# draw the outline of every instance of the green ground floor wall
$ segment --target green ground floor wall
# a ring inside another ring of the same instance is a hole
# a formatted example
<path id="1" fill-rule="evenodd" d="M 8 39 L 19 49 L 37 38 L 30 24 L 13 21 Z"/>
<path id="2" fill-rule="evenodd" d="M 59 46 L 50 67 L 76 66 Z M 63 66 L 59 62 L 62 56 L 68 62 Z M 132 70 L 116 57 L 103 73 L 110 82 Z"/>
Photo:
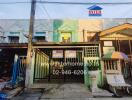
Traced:
<path id="1" fill-rule="evenodd" d="M 92 84 L 92 80 L 89 74 L 89 71 L 86 65 L 84 65 L 84 83 L 86 87 L 91 88 Z M 102 70 L 100 69 L 98 70 L 99 72 L 97 76 L 97 85 L 98 87 L 102 87 L 104 82 L 103 81 Z"/>

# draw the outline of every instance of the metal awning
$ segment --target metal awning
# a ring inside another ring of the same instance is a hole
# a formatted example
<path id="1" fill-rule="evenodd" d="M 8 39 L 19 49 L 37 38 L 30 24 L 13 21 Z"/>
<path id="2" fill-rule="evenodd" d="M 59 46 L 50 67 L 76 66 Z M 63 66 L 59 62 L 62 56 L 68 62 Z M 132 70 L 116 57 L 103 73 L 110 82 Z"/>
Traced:
<path id="1" fill-rule="evenodd" d="M 26 43 L 0 43 L 0 49 L 4 49 L 13 48 L 27 48 L 28 46 L 28 44 Z"/>
<path id="2" fill-rule="evenodd" d="M 35 42 L 37 43 L 33 43 L 33 48 L 79 48 L 84 47 L 91 46 L 95 45 L 93 46 L 99 46 L 99 43 L 101 42 L 76 42 L 68 43 L 64 43 L 58 42 L 60 43 L 51 42 L 47 42 L 49 43 L 43 42 L 44 43 L 40 42 Z"/>
<path id="3" fill-rule="evenodd" d="M 76 42 L 68 43 L 64 43 L 58 42 L 60 43 L 52 42 L 34 42 L 33 44 L 33 48 L 77 48 L 91 46 L 99 46 L 100 42 Z M 28 43 L 0 43 L 0 49 L 9 48 L 27 48 L 28 47 Z"/>

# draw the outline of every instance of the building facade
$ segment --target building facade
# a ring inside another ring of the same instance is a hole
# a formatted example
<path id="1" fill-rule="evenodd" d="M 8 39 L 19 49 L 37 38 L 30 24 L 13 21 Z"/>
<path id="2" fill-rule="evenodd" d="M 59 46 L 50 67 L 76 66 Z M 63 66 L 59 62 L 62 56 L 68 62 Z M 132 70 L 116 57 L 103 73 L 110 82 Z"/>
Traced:
<path id="1" fill-rule="evenodd" d="M 34 26 L 33 43 L 32 65 L 29 74 L 30 79 L 28 81 L 30 85 L 39 82 L 64 81 L 68 82 L 77 81 L 85 83 L 88 87 L 91 83 L 87 73 L 85 73 L 78 75 L 76 71 L 91 71 L 98 70 L 100 71 L 98 77 L 99 81 L 98 83 L 102 85 L 104 70 L 102 59 L 101 59 L 105 53 L 109 52 L 109 48 L 112 52 L 115 51 L 120 51 L 125 53 L 131 57 L 132 46 L 131 45 L 131 32 L 132 26 L 131 28 L 132 19 L 91 19 L 69 20 L 71 19 L 62 20 L 58 19 L 52 20 L 37 19 Z M 11 58 L 13 62 L 13 56 L 14 54 L 22 55 L 26 56 L 27 50 L 28 36 L 29 20 L 23 19 L 0 19 L 0 46 L 1 52 L 0 50 L 1 55 L 9 51 L 11 52 L 14 51 L 13 55 L 10 58 Z M 123 51 L 123 45 L 128 46 L 129 50 Z M 128 23 L 130 24 L 125 24 Z"/>
<path id="2" fill-rule="evenodd" d="M 76 42 L 89 42 L 96 34 L 97 32 L 98 34 L 102 31 L 106 29 L 112 28 L 112 27 L 120 25 L 126 23 L 132 23 L 132 19 L 83 19 L 75 20 L 67 19 L 63 20 L 59 19 L 51 20 L 42 19 L 38 19 L 35 21 L 34 30 L 33 41 L 35 42 L 39 41 L 40 42 L 61 42 L 65 41 Z M 29 20 L 25 19 L 1 19 L 0 22 L 0 33 L 1 41 L 3 41 L 3 43 L 9 43 L 13 42 L 22 43 L 27 43 L 28 41 L 29 24 Z"/>

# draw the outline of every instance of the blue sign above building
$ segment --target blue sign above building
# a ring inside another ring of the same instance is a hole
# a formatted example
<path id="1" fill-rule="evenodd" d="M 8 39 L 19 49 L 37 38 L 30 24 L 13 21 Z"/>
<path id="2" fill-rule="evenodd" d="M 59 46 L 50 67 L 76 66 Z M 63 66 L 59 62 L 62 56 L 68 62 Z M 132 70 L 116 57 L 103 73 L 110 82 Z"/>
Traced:
<path id="1" fill-rule="evenodd" d="M 88 8 L 89 10 L 89 16 L 102 16 L 102 8 L 96 5 L 94 5 Z"/>

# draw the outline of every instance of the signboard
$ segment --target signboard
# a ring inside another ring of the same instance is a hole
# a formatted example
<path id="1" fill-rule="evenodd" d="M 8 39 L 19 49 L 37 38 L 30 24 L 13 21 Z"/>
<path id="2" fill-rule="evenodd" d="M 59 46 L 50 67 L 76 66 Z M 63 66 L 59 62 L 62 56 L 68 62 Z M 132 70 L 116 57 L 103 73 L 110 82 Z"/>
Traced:
<path id="1" fill-rule="evenodd" d="M 65 57 L 68 58 L 76 58 L 76 51 L 74 50 L 66 50 L 65 53 Z"/>
<path id="2" fill-rule="evenodd" d="M 88 8 L 89 10 L 89 16 L 102 16 L 102 8 L 100 6 L 94 5 Z"/>
<path id="3" fill-rule="evenodd" d="M 52 58 L 63 58 L 63 50 L 53 50 L 52 53 Z"/>
<path id="4" fill-rule="evenodd" d="M 104 41 L 104 46 L 113 46 L 113 45 L 112 41 Z"/>
<path id="5" fill-rule="evenodd" d="M 109 83 L 118 84 L 116 85 L 120 84 L 118 85 L 125 83 L 124 79 L 122 75 L 111 75 L 113 74 L 109 75 L 106 76 Z"/>
<path id="6" fill-rule="evenodd" d="M 115 48 L 113 47 L 103 47 L 103 54 L 106 54 L 111 53 L 115 51 Z"/>

